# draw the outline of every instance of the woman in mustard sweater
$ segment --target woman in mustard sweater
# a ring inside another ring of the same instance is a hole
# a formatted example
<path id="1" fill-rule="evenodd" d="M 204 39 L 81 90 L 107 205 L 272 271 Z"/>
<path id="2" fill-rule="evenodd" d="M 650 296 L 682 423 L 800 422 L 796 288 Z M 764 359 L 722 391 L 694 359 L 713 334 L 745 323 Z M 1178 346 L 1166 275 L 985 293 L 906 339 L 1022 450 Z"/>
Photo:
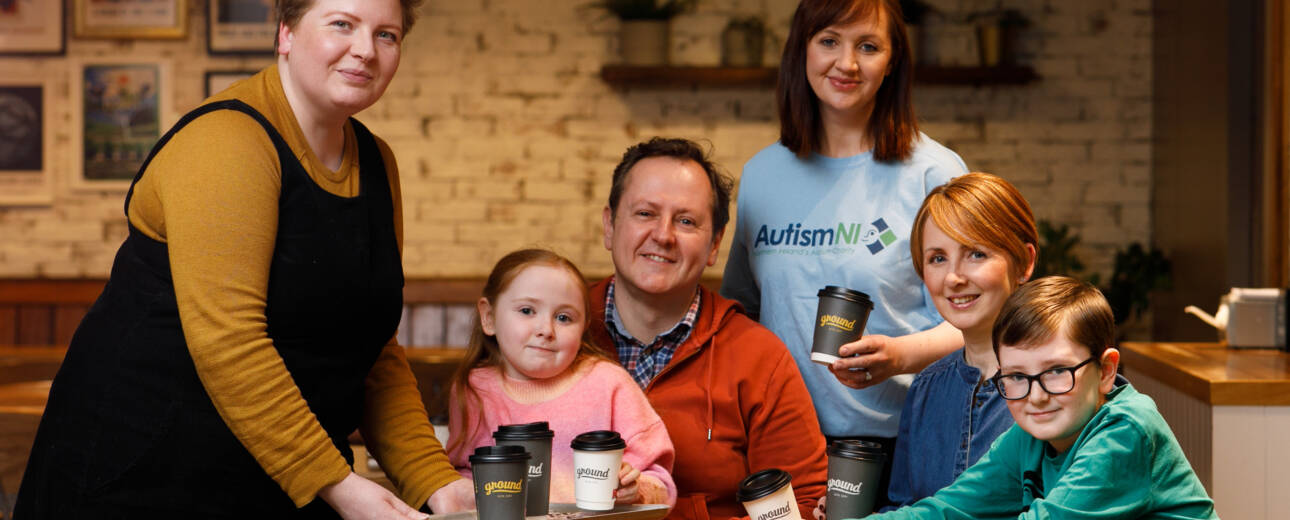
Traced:
<path id="1" fill-rule="evenodd" d="M 472 486 L 454 472 L 428 421 L 402 348 L 393 339 L 402 312 L 401 215 L 397 169 L 389 148 L 351 117 L 379 99 L 398 67 L 402 43 L 420 0 L 278 0 L 277 64 L 234 85 L 184 117 L 158 143 L 135 179 L 125 203 L 129 234 L 116 257 L 109 282 L 73 337 L 63 366 L 54 381 L 14 512 L 21 518 L 110 517 L 266 517 L 270 515 L 364 518 L 415 518 L 423 504 L 440 513 L 473 508 Z M 357 428 L 400 492 L 398 496 L 354 474 L 347 436 Z"/>

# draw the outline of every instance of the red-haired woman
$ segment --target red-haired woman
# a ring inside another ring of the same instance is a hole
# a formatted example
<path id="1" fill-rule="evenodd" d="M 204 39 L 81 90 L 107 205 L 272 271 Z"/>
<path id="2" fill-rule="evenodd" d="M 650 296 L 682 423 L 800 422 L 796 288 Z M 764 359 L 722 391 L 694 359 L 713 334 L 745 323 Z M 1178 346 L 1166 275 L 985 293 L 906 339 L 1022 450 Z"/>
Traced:
<path id="1" fill-rule="evenodd" d="M 796 10 L 780 67 L 777 96 L 781 127 L 780 141 L 762 150 L 744 166 L 738 197 L 736 227 L 721 293 L 741 302 L 747 311 L 778 335 L 792 352 L 811 393 L 824 434 L 831 438 L 867 438 L 881 440 L 888 451 L 897 432 L 902 403 L 913 373 L 963 345 L 961 334 L 942 320 L 911 264 L 909 240 L 915 214 L 929 190 L 968 170 L 957 154 L 918 132 L 911 99 L 912 63 L 907 33 L 897 0 L 803 0 Z M 829 284 L 865 292 L 875 303 L 862 340 L 842 346 L 841 358 L 828 367 L 812 364 L 810 354 L 818 291 Z"/>

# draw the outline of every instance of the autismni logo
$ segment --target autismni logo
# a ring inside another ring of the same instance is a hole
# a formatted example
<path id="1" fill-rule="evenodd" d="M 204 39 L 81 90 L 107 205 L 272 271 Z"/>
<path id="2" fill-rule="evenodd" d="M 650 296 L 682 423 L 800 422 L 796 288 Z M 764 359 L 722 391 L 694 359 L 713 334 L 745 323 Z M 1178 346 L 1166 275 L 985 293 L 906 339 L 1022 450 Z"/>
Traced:
<path id="1" fill-rule="evenodd" d="M 863 482 L 856 482 L 854 483 L 839 479 L 828 479 L 828 489 L 831 491 L 839 491 L 846 494 L 855 495 L 859 494 L 863 485 Z"/>
<path id="2" fill-rule="evenodd" d="M 872 254 L 876 254 L 898 240 L 897 236 L 882 217 L 868 224 L 839 222 L 835 228 L 803 228 L 802 223 L 790 223 L 782 229 L 770 229 L 768 225 L 762 225 L 754 238 L 753 248 L 781 246 L 792 248 L 842 247 L 850 245 L 863 244 Z"/>
<path id="3" fill-rule="evenodd" d="M 889 228 L 884 219 L 880 218 L 872 223 L 873 227 L 865 229 L 861 238 L 861 242 L 865 243 L 871 254 L 876 254 L 892 243 L 897 240 L 895 233 Z"/>
<path id="4" fill-rule="evenodd" d="M 514 494 L 522 492 L 522 481 L 501 481 L 486 482 L 485 487 L 485 495 L 490 496 L 496 493 L 503 494 Z"/>
<path id="5" fill-rule="evenodd" d="M 539 464 L 535 466 L 529 466 L 528 471 L 528 477 L 533 478 L 540 478 L 543 473 L 543 464 Z"/>
<path id="6" fill-rule="evenodd" d="M 758 515 L 757 520 L 774 520 L 787 517 L 790 512 L 790 504 L 785 504 L 785 505 Z"/>
<path id="7" fill-rule="evenodd" d="M 840 316 L 832 315 L 825 315 L 820 317 L 819 327 L 830 327 L 845 332 L 849 332 L 853 331 L 856 320 L 847 320 Z"/>
<path id="8" fill-rule="evenodd" d="M 597 480 L 608 480 L 609 476 L 609 468 L 599 470 L 588 468 L 577 468 L 577 478 L 587 478 Z"/>

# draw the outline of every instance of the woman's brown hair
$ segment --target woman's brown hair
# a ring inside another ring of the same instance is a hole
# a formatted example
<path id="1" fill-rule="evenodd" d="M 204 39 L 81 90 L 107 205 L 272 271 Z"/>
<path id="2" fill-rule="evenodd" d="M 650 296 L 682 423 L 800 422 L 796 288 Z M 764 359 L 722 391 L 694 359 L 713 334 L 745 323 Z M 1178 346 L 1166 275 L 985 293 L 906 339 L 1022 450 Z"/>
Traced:
<path id="1" fill-rule="evenodd" d="M 1015 284 L 1020 282 L 1032 260 L 1027 244 L 1033 246 L 1037 257 L 1038 240 L 1036 226 L 1031 207 L 1014 185 L 999 177 L 988 173 L 974 172 L 953 178 L 947 183 L 933 189 L 925 198 L 915 218 L 910 239 L 910 247 L 915 270 L 922 278 L 924 263 L 924 230 L 929 220 L 955 241 L 966 245 L 981 244 L 1000 250 L 1007 256 Z"/>
<path id="2" fill-rule="evenodd" d="M 605 358 L 604 352 L 591 341 L 585 321 L 589 318 L 589 290 L 584 276 L 572 262 L 557 253 L 543 249 L 522 249 L 507 254 L 498 261 L 487 278 L 481 297 L 495 308 L 499 296 L 524 269 L 538 265 L 553 267 L 565 270 L 577 281 L 582 293 L 584 309 L 584 328 L 579 352 L 571 366 L 575 367 L 588 358 Z M 456 397 L 449 405 L 449 412 L 462 426 L 462 432 L 449 439 L 450 449 L 473 436 L 473 431 L 482 425 L 477 420 L 475 424 L 465 425 L 467 405 L 478 411 L 483 404 L 477 392 L 470 384 L 470 374 L 475 368 L 500 367 L 502 362 L 502 354 L 496 337 L 483 332 L 481 318 L 477 313 L 474 320 L 470 342 L 463 359 L 455 371 L 451 384 L 452 394 Z M 482 420 L 482 414 L 476 414 L 477 419 Z"/>
<path id="3" fill-rule="evenodd" d="M 853 23 L 881 13 L 885 14 L 892 53 L 888 74 L 876 94 L 873 110 L 866 125 L 866 134 L 873 143 L 873 157 L 880 162 L 893 162 L 905 160 L 910 156 L 918 131 L 912 100 L 913 65 L 907 30 L 898 0 L 802 0 L 795 11 L 781 61 L 776 95 L 781 129 L 780 142 L 800 158 L 805 158 L 820 148 L 822 130 L 820 120 L 819 101 L 807 79 L 806 62 L 807 47 L 815 34 L 832 25 Z"/>
<path id="4" fill-rule="evenodd" d="M 314 4 L 314 0 L 275 0 L 275 13 L 279 26 L 284 25 L 293 29 L 301 18 Z M 403 24 L 403 30 L 405 34 L 410 31 L 417 18 L 417 10 L 424 0 L 399 0 L 401 9 Z M 277 48 L 276 31 L 275 33 L 275 52 Z"/>

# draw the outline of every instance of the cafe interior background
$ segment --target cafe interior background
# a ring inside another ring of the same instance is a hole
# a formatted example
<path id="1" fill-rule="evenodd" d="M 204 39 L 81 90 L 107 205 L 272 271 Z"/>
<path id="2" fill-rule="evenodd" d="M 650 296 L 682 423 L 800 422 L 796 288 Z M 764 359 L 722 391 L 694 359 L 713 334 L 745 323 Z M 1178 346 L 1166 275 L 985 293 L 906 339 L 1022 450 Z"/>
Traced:
<path id="1" fill-rule="evenodd" d="M 1286 55 L 1290 12 L 1279 0 L 927 0 L 917 14 L 915 107 L 924 132 L 960 154 L 971 170 L 995 173 L 1017 185 L 1050 229 L 1040 250 L 1049 270 L 1094 279 L 1132 304 L 1121 334 L 1125 340 L 1214 342 L 1218 332 L 1182 309 L 1191 304 L 1212 312 L 1231 287 L 1285 287 L 1288 275 Z M 382 100 L 357 116 L 393 147 L 403 177 L 407 311 L 400 332 L 406 345 L 449 348 L 464 344 L 481 280 L 498 257 L 521 246 L 543 245 L 570 257 L 593 279 L 613 272 L 599 233 L 612 169 L 625 147 L 658 134 L 708 141 L 717 162 L 736 177 L 746 159 L 777 138 L 773 76 L 796 0 L 705 0 L 663 22 L 665 57 L 642 55 L 647 36 L 587 0 L 428 0 L 404 44 L 401 68 Z M 208 89 L 272 63 L 271 43 L 237 22 L 254 21 L 261 0 L 147 0 L 116 2 L 162 10 L 126 21 L 89 0 L 0 0 L 0 195 L 0 345 L 63 345 L 108 275 L 113 255 L 127 233 L 122 204 L 129 174 L 106 172 L 104 163 L 139 163 L 147 147 L 148 116 L 163 129 L 202 101 Z M 1264 473 L 1225 480 L 1216 440 L 1222 438 L 1219 401 L 1179 395 L 1179 412 L 1169 418 L 1225 518 L 1281 518 L 1271 497 L 1290 489 L 1290 459 L 1281 454 L 1282 463 L 1258 462 Z M 1290 387 L 1281 383 L 1250 422 L 1267 443 L 1290 430 Z M 84 76 L 142 69 L 157 85 L 134 77 L 136 98 L 112 103 L 89 92 Z M 419 372 L 432 413 L 451 354 L 429 348 Z M 13 493 L 25 446 L 0 450 L 0 486 Z M 0 366 L 0 384 L 37 378 L 43 368 Z M 0 439 L 28 425 L 0 404 Z M 1286 358 L 1264 350 L 1256 363 L 1286 372 Z M 716 266 L 707 270 L 705 283 L 718 285 L 730 237 Z M 1236 501 L 1264 504 L 1235 516 Z M 87 122 L 118 120 L 119 132 Z M 1183 430 L 1200 432 L 1187 442 Z"/>

